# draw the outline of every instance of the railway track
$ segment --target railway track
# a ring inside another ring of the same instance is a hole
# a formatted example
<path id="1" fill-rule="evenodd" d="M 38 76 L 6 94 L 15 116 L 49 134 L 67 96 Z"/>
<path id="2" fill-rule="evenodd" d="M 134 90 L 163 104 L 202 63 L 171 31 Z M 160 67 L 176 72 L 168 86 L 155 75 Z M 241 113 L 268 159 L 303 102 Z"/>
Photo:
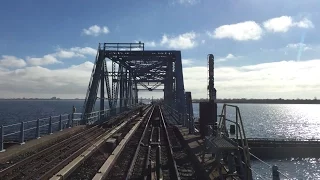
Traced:
<path id="1" fill-rule="evenodd" d="M 122 142 L 135 127 L 141 122 L 141 118 L 139 113 L 137 113 L 127 121 L 121 122 L 110 131 L 98 140 L 91 144 L 91 146 L 84 151 L 66 165 L 61 168 L 59 172 L 58 172 L 50 178 L 50 180 L 65 179 L 91 179 L 98 171 L 103 162 L 109 158 L 113 154 L 112 152 L 116 145 L 116 143 L 120 146 Z M 151 107 L 148 107 L 143 110 L 148 113 Z"/>
<path id="2" fill-rule="evenodd" d="M 203 177 L 201 175 L 199 176 L 196 171 L 194 165 L 188 156 L 187 152 L 186 151 L 181 143 L 179 139 L 176 135 L 174 127 L 168 124 L 167 127 L 168 136 L 170 140 L 172 148 L 173 156 L 174 160 L 175 160 L 178 172 L 180 176 L 180 179 L 183 180 L 203 179 Z M 165 115 L 165 119 L 167 118 L 169 119 L 170 114 L 166 114 L 168 115 Z"/>
<path id="3" fill-rule="evenodd" d="M 107 159 L 114 149 L 114 148 L 107 147 L 105 143 L 104 145 L 95 152 L 88 159 L 83 162 L 83 164 L 78 167 L 74 172 L 69 175 L 67 179 L 75 180 L 78 179 L 84 179 L 82 178 L 88 179 L 92 179 L 99 169 Z M 116 136 L 111 136 L 110 139 L 113 139 L 117 141 L 117 145 L 119 143 L 120 139 L 124 139 L 123 138 L 138 122 L 140 116 L 138 116 L 121 129 L 114 135 Z"/>
<path id="4" fill-rule="evenodd" d="M 103 133 L 98 126 L 94 126 L 70 138 L 64 140 L 51 146 L 44 149 L 39 152 L 28 157 L 0 171 L 0 179 L 29 179 L 33 176 L 37 176 L 41 175 L 40 171 L 56 162 L 58 158 L 63 157 L 68 153 L 73 153 L 76 149 L 74 148 L 76 144 L 81 142 L 86 142 L 90 140 L 98 135 L 98 133 Z M 39 174 L 34 174 L 38 172 Z"/>
<path id="5" fill-rule="evenodd" d="M 156 106 L 146 122 L 142 125 L 139 128 L 136 132 L 132 137 L 119 156 L 112 168 L 106 174 L 102 179 L 122 180 L 123 179 L 170 179 L 174 180 L 176 179 L 180 179 L 175 160 L 174 159 L 171 145 L 170 140 L 165 121 L 163 116 L 162 111 L 159 106 Z"/>
<path id="6" fill-rule="evenodd" d="M 145 121 L 141 123 L 141 124 L 137 129 L 136 131 L 130 139 L 128 143 L 121 152 L 121 153 L 113 166 L 107 176 L 106 179 L 119 180 L 123 180 L 126 176 L 128 170 L 133 157 L 135 156 L 135 150 L 140 141 L 140 137 L 145 133 L 145 130 L 148 125 L 153 114 L 154 109 L 152 109 L 150 115 L 147 116 Z"/>
<path id="7" fill-rule="evenodd" d="M 112 132 L 114 133 L 120 130 L 117 126 L 107 125 L 99 125 L 91 126 L 87 129 L 69 138 L 64 139 L 64 140 L 53 145 L 45 148 L 32 154 L 31 156 L 24 158 L 17 162 L 5 168 L 0 170 L 0 179 L 6 180 L 9 179 L 48 179 L 71 161 L 78 156 L 92 145 L 92 143 L 103 137 L 107 134 Z M 124 123 L 123 117 L 120 122 L 115 121 L 115 123 Z M 117 131 L 113 130 L 116 129 Z"/>

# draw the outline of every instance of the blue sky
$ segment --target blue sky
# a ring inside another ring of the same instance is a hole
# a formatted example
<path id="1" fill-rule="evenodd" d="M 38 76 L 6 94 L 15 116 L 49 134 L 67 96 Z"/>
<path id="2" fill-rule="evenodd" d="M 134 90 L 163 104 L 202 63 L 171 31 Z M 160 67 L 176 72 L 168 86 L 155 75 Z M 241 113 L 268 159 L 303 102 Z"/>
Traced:
<path id="1" fill-rule="evenodd" d="M 126 0 L 110 1 L 97 0 L 93 1 L 75 0 L 64 1 L 60 0 L 50 1 L 31 0 L 27 1 L 4 1 L 0 7 L 0 20 L 2 24 L 0 31 L 0 74 L 1 84 L 0 91 L 2 97 L 78 97 L 83 98 L 88 84 L 96 50 L 99 42 L 131 42 L 140 41 L 145 42 L 146 49 L 170 49 L 181 50 L 183 59 L 186 90 L 192 91 L 195 97 L 206 97 L 206 60 L 207 54 L 211 53 L 215 55 L 216 63 L 216 84 L 219 98 L 237 97 L 270 98 L 312 98 L 320 95 L 320 88 L 318 68 L 320 68 L 319 52 L 320 48 L 320 37 L 317 32 L 320 21 L 320 2 L 315 0 L 296 1 L 288 0 L 237 0 L 173 0 L 149 1 L 145 0 L 135 1 Z"/>

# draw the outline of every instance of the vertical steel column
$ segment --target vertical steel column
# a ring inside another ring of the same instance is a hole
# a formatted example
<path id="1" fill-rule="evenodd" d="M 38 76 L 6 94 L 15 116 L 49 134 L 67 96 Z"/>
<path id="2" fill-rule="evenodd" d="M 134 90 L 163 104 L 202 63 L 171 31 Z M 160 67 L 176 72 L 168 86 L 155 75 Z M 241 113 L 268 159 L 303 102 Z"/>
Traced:
<path id="1" fill-rule="evenodd" d="M 189 122 L 188 121 L 189 125 L 189 133 L 192 134 L 193 134 L 195 130 L 194 129 L 194 123 L 193 112 L 192 101 L 191 92 L 187 92 L 185 93 L 186 95 L 186 103 L 187 111 Z"/>
<path id="2" fill-rule="evenodd" d="M 176 89 L 176 95 L 177 109 L 180 113 L 185 114 L 185 109 L 186 105 L 184 89 L 183 71 L 182 66 L 181 53 L 180 51 L 176 51 L 174 54 L 175 56 L 175 67 Z"/>
<path id="3" fill-rule="evenodd" d="M 135 107 L 138 103 L 138 99 L 139 101 L 138 97 L 138 93 L 137 84 L 136 77 L 134 77 L 134 87 L 135 91 L 134 92 L 135 99 L 134 103 Z"/>
<path id="4" fill-rule="evenodd" d="M 62 131 L 62 116 L 60 114 L 59 119 L 59 131 Z"/>
<path id="5" fill-rule="evenodd" d="M 128 105 L 129 91 L 128 86 L 129 88 L 128 83 L 128 71 L 129 70 L 125 69 L 124 84 L 124 97 L 125 95 L 124 104 L 125 110 L 127 109 Z"/>
<path id="6" fill-rule="evenodd" d="M 128 87 L 128 105 L 131 106 L 133 104 L 132 99 L 132 74 L 130 70 L 129 72 Z"/>
<path id="7" fill-rule="evenodd" d="M 71 117 L 69 113 L 68 116 L 68 122 L 67 127 L 70 128 L 71 128 Z"/>
<path id="8" fill-rule="evenodd" d="M 172 59 L 167 59 L 167 64 L 166 75 L 164 85 L 164 102 L 172 108 L 175 108 L 172 103 L 173 101 L 173 64 Z"/>
<path id="9" fill-rule="evenodd" d="M 5 151 L 4 146 L 4 127 L 2 124 L 1 126 L 0 129 L 1 127 L 0 132 L 0 152 L 4 152 Z"/>
<path id="10" fill-rule="evenodd" d="M 275 165 L 273 166 L 272 167 L 272 174 L 273 180 L 280 180 L 280 175 L 278 169 L 279 168 Z"/>
<path id="11" fill-rule="evenodd" d="M 208 55 L 209 72 L 209 84 L 208 88 L 209 94 L 209 100 L 211 101 L 215 101 L 216 99 L 216 90 L 214 86 L 214 56 L 211 54 Z"/>
<path id="12" fill-rule="evenodd" d="M 121 113 L 123 109 L 123 105 L 124 91 L 124 75 L 123 68 L 121 68 L 120 75 L 120 104 L 119 109 L 120 107 L 120 113 Z M 119 66 L 121 66 L 120 64 Z"/>
<path id="13" fill-rule="evenodd" d="M 40 119 L 37 119 L 37 123 L 36 134 L 36 138 L 39 139 L 40 137 Z"/>
<path id="14" fill-rule="evenodd" d="M 48 132 L 48 134 L 52 134 L 52 118 L 50 115 L 49 119 Z"/>
<path id="15" fill-rule="evenodd" d="M 104 109 L 104 98 L 105 100 L 104 93 L 104 87 L 105 81 L 104 83 L 105 77 L 104 71 L 105 73 L 104 67 L 104 63 L 105 59 L 101 60 L 103 61 L 102 63 L 103 65 L 101 67 L 100 82 L 100 111 L 103 111 Z M 104 113 L 102 113 L 101 112 L 100 117 L 101 120 L 104 119 Z"/>
<path id="16" fill-rule="evenodd" d="M 94 108 L 97 97 L 97 95 L 99 87 L 99 83 L 101 79 L 101 74 L 105 73 L 101 71 L 103 65 L 104 67 L 104 63 L 103 62 L 105 58 L 105 52 L 104 50 L 99 48 L 96 58 L 95 66 L 94 67 L 92 72 L 90 81 L 87 92 L 86 99 L 84 105 L 83 113 L 84 115 L 90 113 L 91 113 Z"/>
<path id="17" fill-rule="evenodd" d="M 21 122 L 20 131 L 20 142 L 21 146 L 23 144 L 25 144 L 24 139 L 24 122 Z"/>

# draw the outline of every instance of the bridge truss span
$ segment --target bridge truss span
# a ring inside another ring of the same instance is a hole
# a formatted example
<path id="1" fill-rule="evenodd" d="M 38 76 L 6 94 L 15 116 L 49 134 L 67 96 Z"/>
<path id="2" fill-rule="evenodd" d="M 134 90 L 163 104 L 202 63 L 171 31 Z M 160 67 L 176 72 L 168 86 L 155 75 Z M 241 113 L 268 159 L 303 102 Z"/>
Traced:
<path id="1" fill-rule="evenodd" d="M 181 55 L 181 51 L 163 50 L 145 50 L 144 43 L 138 42 L 140 43 L 100 43 L 98 49 L 95 63 L 88 88 L 83 110 L 83 114 L 88 114 L 94 110 L 96 101 L 98 98 L 98 91 L 100 91 L 100 110 L 105 110 L 105 100 L 107 100 L 107 105 L 110 110 L 119 107 L 120 111 L 125 109 L 129 106 L 136 105 L 138 102 L 138 92 L 144 90 L 151 91 L 160 90 L 164 92 L 164 101 L 169 105 L 174 107 L 182 113 L 185 111 L 185 101 L 183 75 L 182 68 Z"/>

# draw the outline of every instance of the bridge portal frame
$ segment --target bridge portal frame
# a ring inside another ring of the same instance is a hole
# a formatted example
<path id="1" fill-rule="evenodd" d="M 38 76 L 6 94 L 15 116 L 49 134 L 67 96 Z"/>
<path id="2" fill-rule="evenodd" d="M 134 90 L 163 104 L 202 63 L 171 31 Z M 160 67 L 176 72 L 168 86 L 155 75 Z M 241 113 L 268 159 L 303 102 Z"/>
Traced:
<path id="1" fill-rule="evenodd" d="M 96 58 L 89 84 L 83 110 L 83 115 L 87 114 L 93 111 L 97 97 L 99 86 L 100 84 L 100 111 L 105 110 L 105 100 L 107 100 L 109 109 L 114 110 L 119 106 L 120 112 L 130 106 L 138 104 L 138 91 L 145 90 L 149 91 L 162 90 L 164 93 L 164 102 L 168 105 L 176 109 L 181 113 L 185 114 L 185 100 L 183 76 L 181 55 L 181 51 L 171 50 L 144 50 L 144 43 L 138 42 L 140 43 L 100 43 L 98 49 Z M 104 114 L 100 114 L 101 118 L 103 118 Z M 110 59 L 109 63 L 106 62 Z"/>

